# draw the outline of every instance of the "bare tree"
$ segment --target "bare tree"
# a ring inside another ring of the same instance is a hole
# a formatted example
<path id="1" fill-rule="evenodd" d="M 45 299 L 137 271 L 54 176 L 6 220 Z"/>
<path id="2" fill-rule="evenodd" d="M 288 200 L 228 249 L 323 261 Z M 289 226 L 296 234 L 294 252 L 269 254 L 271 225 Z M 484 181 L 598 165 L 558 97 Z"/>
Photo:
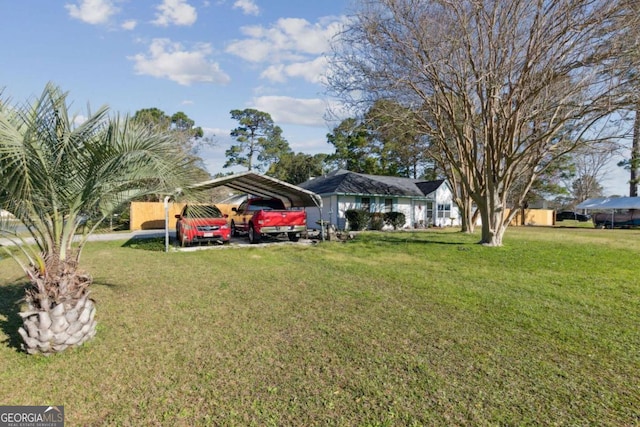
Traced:
<path id="1" fill-rule="evenodd" d="M 600 183 L 604 175 L 606 167 L 608 163 L 619 149 L 618 145 L 611 141 L 604 141 L 590 146 L 583 146 L 571 153 L 571 161 L 573 168 L 573 173 L 564 179 L 564 184 L 569 191 L 575 204 L 577 204 L 589 198 L 597 197 L 601 197 L 603 189 Z"/>
<path id="2" fill-rule="evenodd" d="M 589 131 L 619 106 L 619 80 L 602 69 L 617 54 L 613 40 L 621 31 L 625 11 L 622 0 L 523 1 L 515 0 L 360 0 L 350 23 L 335 43 L 329 88 L 351 106 L 368 105 L 378 99 L 392 99 L 421 112 L 423 131 L 443 154 L 451 177 L 455 175 L 478 209 L 482 222 L 482 243 L 500 247 L 506 229 L 539 173 L 556 158 L 602 136 Z M 512 191 L 516 180 L 520 183 L 517 195 Z"/>

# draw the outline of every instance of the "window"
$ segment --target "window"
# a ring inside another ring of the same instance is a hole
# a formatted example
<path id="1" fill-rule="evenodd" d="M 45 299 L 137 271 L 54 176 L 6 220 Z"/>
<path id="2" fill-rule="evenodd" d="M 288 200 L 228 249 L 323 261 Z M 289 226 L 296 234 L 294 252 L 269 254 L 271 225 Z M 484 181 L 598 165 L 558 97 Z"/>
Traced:
<path id="1" fill-rule="evenodd" d="M 438 218 L 448 218 L 450 217 L 451 209 L 451 205 L 449 204 L 438 204 L 437 208 L 438 210 Z"/>
<path id="2" fill-rule="evenodd" d="M 362 197 L 360 201 L 360 209 L 364 211 L 369 212 L 371 211 L 371 199 L 368 197 Z"/>
<path id="3" fill-rule="evenodd" d="M 392 212 L 393 210 L 393 199 L 387 198 L 389 199 L 384 199 L 384 212 Z"/>

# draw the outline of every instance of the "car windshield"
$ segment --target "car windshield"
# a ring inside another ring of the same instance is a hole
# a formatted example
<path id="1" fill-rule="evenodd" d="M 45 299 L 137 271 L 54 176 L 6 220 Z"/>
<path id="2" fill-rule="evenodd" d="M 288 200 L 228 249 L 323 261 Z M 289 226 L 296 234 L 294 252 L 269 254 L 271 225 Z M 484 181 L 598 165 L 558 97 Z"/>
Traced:
<path id="1" fill-rule="evenodd" d="M 185 217 L 198 218 L 222 218 L 223 216 L 220 210 L 215 206 L 210 205 L 204 206 L 189 206 L 185 211 Z"/>

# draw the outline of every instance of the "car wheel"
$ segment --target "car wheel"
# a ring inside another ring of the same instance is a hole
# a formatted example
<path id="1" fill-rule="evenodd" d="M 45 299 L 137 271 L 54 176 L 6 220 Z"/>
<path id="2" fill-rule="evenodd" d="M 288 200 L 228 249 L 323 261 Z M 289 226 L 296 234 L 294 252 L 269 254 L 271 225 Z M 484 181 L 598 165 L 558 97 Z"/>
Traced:
<path id="1" fill-rule="evenodd" d="M 288 239 L 292 242 L 297 242 L 299 239 L 300 238 L 298 233 L 288 233 Z"/>
<path id="2" fill-rule="evenodd" d="M 190 244 L 188 244 L 188 239 L 187 241 L 186 236 L 182 235 L 181 234 L 179 242 L 181 247 L 186 247 Z"/>
<path id="3" fill-rule="evenodd" d="M 249 240 L 251 244 L 255 244 L 260 242 L 260 234 L 255 232 L 253 224 L 250 224 L 248 233 L 249 235 Z"/>
<path id="4" fill-rule="evenodd" d="M 239 235 L 238 230 L 237 232 L 236 226 L 233 220 L 231 223 L 231 236 L 236 237 L 240 236 Z"/>

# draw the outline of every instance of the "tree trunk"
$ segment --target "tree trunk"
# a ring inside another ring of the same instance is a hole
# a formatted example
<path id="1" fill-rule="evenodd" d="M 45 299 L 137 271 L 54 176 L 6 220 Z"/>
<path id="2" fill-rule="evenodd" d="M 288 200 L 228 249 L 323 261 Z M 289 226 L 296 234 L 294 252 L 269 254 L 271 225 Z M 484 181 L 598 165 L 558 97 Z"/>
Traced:
<path id="1" fill-rule="evenodd" d="M 77 259 L 67 260 L 59 260 L 57 256 L 53 255 L 46 258 L 42 265 L 32 267 L 27 273 L 31 280 L 32 287 L 26 291 L 25 301 L 28 307 L 19 314 L 23 319 L 23 325 L 18 331 L 24 341 L 22 347 L 28 354 L 42 354 L 47 356 L 56 353 L 61 352 L 70 347 L 79 346 L 96 335 L 95 304 L 89 296 L 89 287 L 92 282 L 90 275 L 77 270 Z"/>
<path id="2" fill-rule="evenodd" d="M 484 245 L 493 247 L 502 246 L 503 242 L 503 236 L 507 227 L 508 221 L 505 221 L 505 216 L 504 205 L 494 200 L 488 195 L 473 198 L 477 204 L 482 223 L 481 232 L 482 230 L 480 243 Z"/>
<path id="3" fill-rule="evenodd" d="M 42 354 L 46 356 L 63 351 L 70 347 L 79 346 L 95 336 L 96 332 L 95 307 L 94 301 L 89 298 L 89 291 L 74 304 L 60 303 L 49 309 L 38 309 L 29 303 L 28 310 L 19 314 L 23 319 L 23 327 L 19 327 L 19 333 L 23 339 L 23 349 L 30 354 Z"/>
<path id="4" fill-rule="evenodd" d="M 634 121 L 631 153 L 629 165 L 630 172 L 629 189 L 629 197 L 638 197 L 638 184 L 640 179 L 639 175 L 640 165 L 640 102 L 636 106 Z M 629 210 L 633 214 L 636 210 Z"/>
<path id="5" fill-rule="evenodd" d="M 472 201 L 468 196 L 465 202 L 461 199 L 456 200 L 456 204 L 457 204 L 460 210 L 461 220 L 461 231 L 464 233 L 473 233 L 475 230 L 474 211 L 473 213 Z"/>

